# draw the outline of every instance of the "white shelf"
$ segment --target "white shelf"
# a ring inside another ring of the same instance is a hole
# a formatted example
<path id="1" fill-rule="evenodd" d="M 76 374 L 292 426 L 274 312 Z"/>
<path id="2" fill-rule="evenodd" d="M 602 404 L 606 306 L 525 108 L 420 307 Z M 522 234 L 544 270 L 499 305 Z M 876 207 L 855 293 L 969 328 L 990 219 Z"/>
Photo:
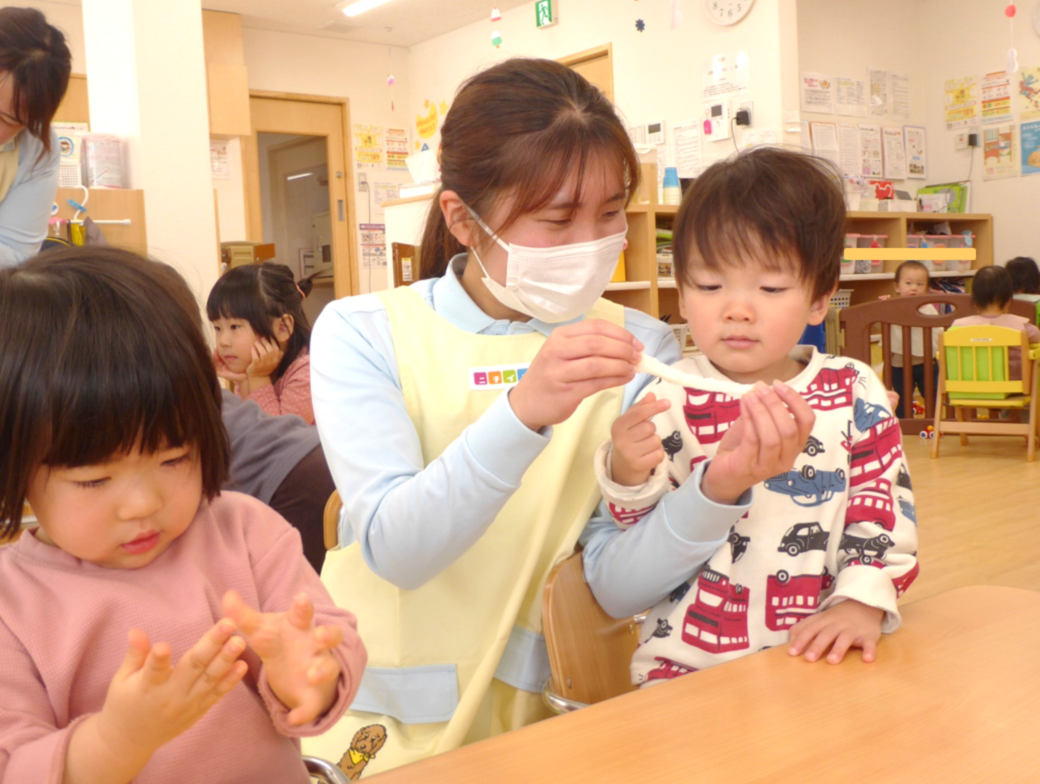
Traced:
<path id="1" fill-rule="evenodd" d="M 612 282 L 607 285 L 606 291 L 644 290 L 648 290 L 650 287 L 650 281 L 632 281 L 630 282 Z"/>
<path id="2" fill-rule="evenodd" d="M 894 273 L 889 272 L 887 273 L 876 273 L 856 274 L 840 275 L 839 282 L 851 282 L 871 280 L 894 280 Z M 934 271 L 929 273 L 930 278 L 963 277 L 970 277 L 975 275 L 977 271 L 973 269 L 964 271 L 952 270 Z M 659 282 L 659 288 L 663 287 Z"/>
<path id="3" fill-rule="evenodd" d="M 677 285 L 674 278 L 658 278 L 658 289 L 676 289 Z"/>

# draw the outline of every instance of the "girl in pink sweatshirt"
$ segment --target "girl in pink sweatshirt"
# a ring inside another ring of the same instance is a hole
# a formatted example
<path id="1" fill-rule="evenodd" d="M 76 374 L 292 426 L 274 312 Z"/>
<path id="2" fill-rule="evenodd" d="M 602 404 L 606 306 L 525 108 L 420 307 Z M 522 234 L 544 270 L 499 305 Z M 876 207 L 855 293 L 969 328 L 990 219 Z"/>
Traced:
<path id="1" fill-rule="evenodd" d="M 247 265 L 231 269 L 218 279 L 207 300 L 207 314 L 214 327 L 217 345 L 214 355 L 218 375 L 232 382 L 236 393 L 244 400 L 255 400 L 270 415 L 297 414 L 309 424 L 314 424 L 310 387 L 309 352 L 310 326 L 302 307 L 305 291 L 311 284 L 309 280 L 297 284 L 289 267 L 274 262 L 260 265 Z"/>
<path id="2" fill-rule="evenodd" d="M 352 613 L 336 608 L 304 557 L 298 533 L 268 507 L 244 495 L 219 492 L 228 470 L 229 446 L 220 418 L 220 390 L 191 293 L 173 268 L 109 248 L 78 248 L 45 254 L 0 274 L 0 533 L 15 535 L 24 523 L 23 502 L 28 501 L 37 520 L 0 554 L 0 782 L 297 782 L 309 782 L 299 751 L 299 737 L 323 732 L 341 717 L 358 688 L 366 657 Z"/>

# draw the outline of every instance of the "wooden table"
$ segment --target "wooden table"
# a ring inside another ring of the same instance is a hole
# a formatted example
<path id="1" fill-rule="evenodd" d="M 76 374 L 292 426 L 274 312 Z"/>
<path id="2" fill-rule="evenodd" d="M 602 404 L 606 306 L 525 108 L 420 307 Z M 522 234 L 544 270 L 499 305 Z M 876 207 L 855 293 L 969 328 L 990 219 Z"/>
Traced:
<path id="1" fill-rule="evenodd" d="M 1010 588 L 979 586 L 962 588 L 902 606 L 904 625 L 896 634 L 883 638 L 876 663 L 863 664 L 856 650 L 837 666 L 791 658 L 783 646 L 621 697 L 375 777 L 379 784 L 398 782 L 507 784 L 511 782 L 775 782 L 1015 782 L 1040 781 L 1040 593 Z"/>

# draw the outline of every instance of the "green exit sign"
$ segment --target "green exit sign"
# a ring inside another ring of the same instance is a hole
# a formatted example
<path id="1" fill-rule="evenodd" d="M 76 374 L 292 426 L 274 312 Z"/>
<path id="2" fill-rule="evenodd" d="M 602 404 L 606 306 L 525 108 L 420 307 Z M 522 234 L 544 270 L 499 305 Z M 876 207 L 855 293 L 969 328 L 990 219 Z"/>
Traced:
<path id="1" fill-rule="evenodd" d="M 557 23 L 557 19 L 555 15 L 552 0 L 537 0 L 535 4 L 536 20 L 536 28 L 543 28 L 551 26 Z"/>

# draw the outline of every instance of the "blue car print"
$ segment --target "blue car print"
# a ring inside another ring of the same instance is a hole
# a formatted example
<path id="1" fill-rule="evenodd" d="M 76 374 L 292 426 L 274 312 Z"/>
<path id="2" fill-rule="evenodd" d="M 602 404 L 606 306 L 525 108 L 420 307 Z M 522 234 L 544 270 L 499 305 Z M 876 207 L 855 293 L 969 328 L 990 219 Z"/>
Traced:
<path id="1" fill-rule="evenodd" d="M 800 471 L 794 470 L 765 480 L 764 485 L 767 490 L 791 496 L 795 503 L 802 506 L 814 506 L 823 504 L 833 498 L 836 493 L 843 492 L 846 487 L 846 474 L 841 468 L 834 471 L 816 471 L 812 466 L 806 465 Z"/>
<path id="2" fill-rule="evenodd" d="M 889 412 L 881 406 L 869 403 L 861 398 L 856 400 L 854 408 L 853 416 L 856 428 L 861 432 L 865 432 L 890 416 Z"/>
<path id="3" fill-rule="evenodd" d="M 900 497 L 898 500 L 902 514 L 909 519 L 917 526 L 917 523 L 915 505 L 911 502 Z"/>

